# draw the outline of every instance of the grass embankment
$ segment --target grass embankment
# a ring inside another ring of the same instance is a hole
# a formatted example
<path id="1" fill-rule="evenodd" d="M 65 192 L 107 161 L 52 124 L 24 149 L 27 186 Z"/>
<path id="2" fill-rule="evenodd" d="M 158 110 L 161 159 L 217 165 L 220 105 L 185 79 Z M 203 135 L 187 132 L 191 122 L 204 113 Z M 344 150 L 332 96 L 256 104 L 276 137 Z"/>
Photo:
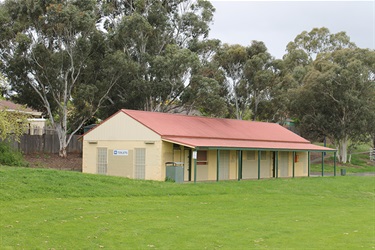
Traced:
<path id="1" fill-rule="evenodd" d="M 356 173 L 375 172 L 375 162 L 370 160 L 369 151 L 370 145 L 365 144 L 357 147 L 357 148 L 351 155 L 351 161 L 344 164 L 336 162 L 336 174 L 340 176 L 341 169 L 345 169 L 346 173 Z M 334 158 L 332 153 L 328 153 L 324 160 L 324 172 L 332 174 L 334 173 Z M 310 172 L 321 172 L 322 167 L 321 160 L 321 153 L 315 153 L 315 158 L 312 162 L 310 168 Z M 329 146 L 332 148 L 334 146 Z"/>
<path id="2" fill-rule="evenodd" d="M 344 249 L 375 248 L 375 205 L 374 197 L 375 177 L 340 177 L 281 179 L 251 181 L 186 184 L 132 180 L 122 178 L 40 169 L 0 167 L 0 249 L 95 249 L 99 248 L 114 249 L 221 249 L 282 248 L 309 249 Z"/>

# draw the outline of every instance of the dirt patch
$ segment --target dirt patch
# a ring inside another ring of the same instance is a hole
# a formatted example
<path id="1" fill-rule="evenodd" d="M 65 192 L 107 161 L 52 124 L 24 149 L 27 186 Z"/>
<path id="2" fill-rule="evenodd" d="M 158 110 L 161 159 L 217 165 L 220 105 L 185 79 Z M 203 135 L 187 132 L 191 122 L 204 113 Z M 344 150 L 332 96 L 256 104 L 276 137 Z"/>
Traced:
<path id="1" fill-rule="evenodd" d="M 49 168 L 62 170 L 81 171 L 82 171 L 82 158 L 81 154 L 74 153 L 76 154 L 70 153 L 72 154 L 68 154 L 67 158 L 62 158 L 57 154 L 32 154 L 24 155 L 24 159 L 28 162 L 30 167 L 35 168 Z"/>

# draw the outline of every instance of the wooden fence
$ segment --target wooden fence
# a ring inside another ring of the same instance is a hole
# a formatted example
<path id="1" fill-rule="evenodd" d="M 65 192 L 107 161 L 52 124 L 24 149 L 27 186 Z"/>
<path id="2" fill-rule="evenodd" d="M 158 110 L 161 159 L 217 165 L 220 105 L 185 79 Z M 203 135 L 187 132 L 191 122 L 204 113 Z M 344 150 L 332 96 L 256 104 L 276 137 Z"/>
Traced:
<path id="1" fill-rule="evenodd" d="M 11 140 L 11 146 L 16 149 L 19 150 L 25 154 L 42 153 L 59 153 L 59 142 L 57 134 L 51 135 L 52 134 L 36 135 L 30 135 L 26 134 L 21 137 L 20 143 L 14 140 Z M 82 135 L 73 135 L 73 136 L 67 148 L 67 153 L 82 153 L 82 141 L 77 139 Z"/>

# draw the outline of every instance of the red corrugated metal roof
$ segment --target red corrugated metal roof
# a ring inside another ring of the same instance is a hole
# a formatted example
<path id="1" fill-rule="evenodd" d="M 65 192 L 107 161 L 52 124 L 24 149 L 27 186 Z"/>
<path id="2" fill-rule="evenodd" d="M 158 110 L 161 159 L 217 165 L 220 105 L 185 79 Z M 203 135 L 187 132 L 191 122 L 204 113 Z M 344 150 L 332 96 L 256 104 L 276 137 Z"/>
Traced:
<path id="1" fill-rule="evenodd" d="M 220 147 L 243 148 L 285 149 L 326 151 L 331 149 L 314 145 L 307 140 L 299 136 L 285 128 L 277 124 L 273 123 L 257 122 L 229 119 L 212 118 L 174 114 L 130 110 L 122 109 L 123 112 L 158 134 L 165 140 L 185 145 L 191 147 Z"/>

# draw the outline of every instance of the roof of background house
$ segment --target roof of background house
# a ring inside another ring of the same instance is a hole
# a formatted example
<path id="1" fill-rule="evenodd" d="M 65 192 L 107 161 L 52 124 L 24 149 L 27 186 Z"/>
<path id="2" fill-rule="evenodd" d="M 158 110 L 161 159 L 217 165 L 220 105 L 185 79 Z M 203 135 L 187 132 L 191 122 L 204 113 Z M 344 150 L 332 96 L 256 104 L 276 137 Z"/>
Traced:
<path id="1" fill-rule="evenodd" d="M 261 149 L 300 150 L 323 151 L 329 151 L 333 149 L 323 147 L 311 144 L 310 142 L 276 123 L 258 122 L 240 120 L 216 118 L 212 118 L 197 116 L 191 116 L 175 114 L 122 109 L 117 114 L 122 112 L 150 129 L 161 136 L 162 140 L 194 148 L 248 148 Z"/>
<path id="2" fill-rule="evenodd" d="M 0 109 L 10 111 L 17 111 L 39 117 L 42 116 L 42 112 L 37 111 L 19 104 L 17 104 L 13 102 L 5 100 L 0 100 Z"/>

